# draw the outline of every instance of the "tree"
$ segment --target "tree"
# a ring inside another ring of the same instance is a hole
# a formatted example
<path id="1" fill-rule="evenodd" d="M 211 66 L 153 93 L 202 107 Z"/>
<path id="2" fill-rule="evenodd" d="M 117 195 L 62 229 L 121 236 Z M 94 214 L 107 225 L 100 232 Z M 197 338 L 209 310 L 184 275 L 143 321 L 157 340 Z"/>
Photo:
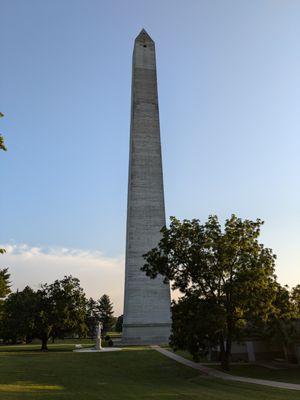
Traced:
<path id="1" fill-rule="evenodd" d="M 97 324 L 98 324 L 100 320 L 99 311 L 97 307 L 97 303 L 94 299 L 90 298 L 87 302 L 86 307 L 86 323 L 88 330 L 88 336 L 90 337 L 94 337 L 96 332 Z"/>
<path id="2" fill-rule="evenodd" d="M 201 356 L 205 356 L 210 352 L 211 348 L 218 345 L 219 341 L 219 333 L 222 329 L 224 323 L 223 321 L 224 317 L 212 299 L 203 299 L 193 295 L 189 296 L 182 296 L 177 302 L 173 301 L 172 304 L 172 333 L 170 339 L 170 344 L 175 350 L 180 349 L 188 350 L 192 354 L 194 361 L 198 362 Z"/>
<path id="3" fill-rule="evenodd" d="M 4 318 L 2 326 L 2 334 L 4 339 L 15 341 L 36 338 L 40 339 L 42 343 L 41 350 L 47 350 L 47 345 L 49 338 L 63 337 L 67 334 L 74 334 L 83 335 L 88 331 L 85 323 L 86 313 L 86 299 L 78 279 L 71 276 L 66 276 L 61 280 L 57 280 L 51 284 L 43 284 L 40 290 L 34 291 L 28 287 L 21 292 L 12 293 L 5 302 L 4 309 Z"/>
<path id="4" fill-rule="evenodd" d="M 100 320 L 102 322 L 103 326 L 103 333 L 104 335 L 111 330 L 114 324 L 113 311 L 113 305 L 108 295 L 105 294 L 99 299 L 98 304 L 98 308 Z"/>
<path id="5" fill-rule="evenodd" d="M 47 284 L 43 285 L 41 289 L 37 291 L 36 317 L 35 320 L 35 337 L 39 338 L 42 342 L 42 350 L 47 350 L 47 343 L 50 337 L 63 337 L 68 333 L 83 335 L 87 329 L 85 322 L 86 312 L 86 299 L 83 290 L 80 286 L 79 280 L 71 276 L 66 276 L 61 280 L 57 280 L 53 283 L 49 285 Z"/>
<path id="6" fill-rule="evenodd" d="M 9 279 L 9 274 L 8 277 L 6 280 L 7 272 L 7 269 L 3 269 L 1 270 L 0 271 L 0 300 L 10 292 L 6 290 L 9 288 L 8 280 L 7 279 Z M 0 133 L 0 150 L 6 151 L 7 150 L 4 144 L 4 140 L 2 135 Z M 5 253 L 5 249 L 1 249 L 0 247 L 0 254 L 1 254 Z M 0 118 L 4 116 L 3 113 L 0 112 Z M 2 293 L 4 293 L 2 296 L 1 292 L 1 290 L 3 291 Z"/>
<path id="7" fill-rule="evenodd" d="M 265 336 L 272 342 L 275 343 L 282 348 L 286 360 L 289 361 L 289 355 L 291 347 L 299 340 L 299 333 L 296 326 L 296 321 L 300 316 L 297 302 L 298 288 L 297 286 L 290 292 L 286 286 L 282 286 L 278 283 L 276 283 L 275 290 L 275 296 L 273 304 L 273 309 L 268 319 L 264 332 Z"/>
<path id="8" fill-rule="evenodd" d="M 18 291 L 9 295 L 6 299 L 3 306 L 3 312 L 0 331 L 1 338 L 6 342 L 10 341 L 15 344 L 18 340 L 28 342 L 33 338 L 34 334 L 35 310 L 35 302 L 36 293 L 28 286 L 22 291 Z"/>
<path id="9" fill-rule="evenodd" d="M 8 268 L 4 268 L 0 269 L 0 323 L 3 317 L 2 316 L 3 301 L 5 298 L 10 292 L 10 275 L 8 271 Z M 4 254 L 5 252 L 5 250 L 0 248 L 0 254 Z"/>
<path id="10" fill-rule="evenodd" d="M 5 147 L 4 140 L 4 139 L 2 135 L 0 133 L 0 150 L 6 151 L 8 149 Z M 0 112 L 0 118 L 2 118 L 4 116 L 3 113 Z"/>
<path id="11" fill-rule="evenodd" d="M 7 150 L 4 144 L 4 140 L 2 135 L 0 135 L 0 149 L 4 151 L 6 151 Z"/>
<path id="12" fill-rule="evenodd" d="M 296 314 L 296 316 L 299 320 L 300 318 L 300 284 L 291 289 L 291 300 L 294 305 Z"/>
<path id="13" fill-rule="evenodd" d="M 120 315 L 117 319 L 115 327 L 116 332 L 122 332 L 123 324 L 123 315 Z"/>
<path id="14" fill-rule="evenodd" d="M 162 238 L 157 246 L 144 255 L 146 262 L 142 269 L 151 278 L 155 278 L 159 273 L 163 276 L 166 282 L 171 280 L 173 289 L 179 289 L 183 295 L 186 303 L 182 306 L 187 307 L 188 314 L 183 318 L 176 319 L 176 311 L 180 316 L 179 309 L 175 311 L 172 328 L 172 339 L 175 343 L 180 324 L 187 324 L 190 318 L 195 318 L 195 314 L 189 305 L 197 303 L 200 314 L 204 312 L 205 306 L 209 306 L 218 317 L 218 329 L 213 329 L 213 318 L 203 325 L 207 331 L 202 333 L 196 345 L 190 346 L 186 343 L 181 344 L 191 349 L 196 356 L 217 339 L 219 344 L 222 368 L 229 369 L 231 354 L 232 341 L 240 338 L 248 319 L 256 320 L 258 319 L 267 320 L 272 304 L 274 293 L 273 286 L 276 278 L 274 274 L 275 256 L 270 249 L 265 247 L 258 242 L 262 220 L 243 220 L 233 215 L 226 221 L 223 231 L 216 215 L 210 216 L 207 222 L 202 225 L 198 219 L 178 221 L 175 217 L 171 217 L 170 228 L 165 227 L 161 230 Z M 189 344 L 191 339 L 187 339 Z"/>
<path id="15" fill-rule="evenodd" d="M 2 268 L 4 269 L 0 269 L 0 303 L 1 305 L 1 301 L 10 293 L 10 280 L 9 282 L 10 275 L 8 272 L 8 268 Z"/>

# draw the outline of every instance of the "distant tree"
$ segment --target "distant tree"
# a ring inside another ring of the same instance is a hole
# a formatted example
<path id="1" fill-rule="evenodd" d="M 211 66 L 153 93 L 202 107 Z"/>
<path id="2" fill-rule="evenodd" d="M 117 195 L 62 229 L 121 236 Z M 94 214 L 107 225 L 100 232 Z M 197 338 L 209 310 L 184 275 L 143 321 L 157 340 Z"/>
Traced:
<path id="1" fill-rule="evenodd" d="M 8 271 L 8 268 L 3 268 L 1 269 L 0 270 L 0 331 L 1 329 L 2 321 L 3 317 L 2 312 L 3 314 L 3 310 L 2 310 L 5 297 L 10 293 L 10 275 Z M 0 248 L 0 254 L 4 254 L 5 250 Z"/>
<path id="2" fill-rule="evenodd" d="M 97 303 L 94 299 L 90 298 L 87 302 L 86 307 L 86 323 L 88 330 L 88 336 L 90 337 L 94 337 L 96 333 L 96 329 L 98 324 L 100 320 L 99 311 L 97 307 Z"/>
<path id="3" fill-rule="evenodd" d="M 112 330 L 114 324 L 113 311 L 113 305 L 108 295 L 105 294 L 99 299 L 98 304 L 98 308 L 100 320 L 102 322 L 103 328 L 103 333 L 104 335 L 108 332 Z"/>
<path id="4" fill-rule="evenodd" d="M 142 269 L 149 277 L 155 278 L 159 273 L 165 278 L 165 282 L 171 281 L 173 289 L 179 289 L 184 296 L 184 303 L 175 308 L 175 322 L 173 318 L 172 342 L 179 344 L 180 340 L 177 333 L 190 323 L 189 318 L 194 319 L 197 313 L 206 315 L 205 306 L 209 306 L 218 317 L 217 329 L 213 329 L 214 319 L 212 315 L 207 322 L 203 320 L 206 332 L 196 331 L 196 343 L 191 343 L 193 336 L 188 336 L 182 346 L 191 349 L 195 357 L 217 339 L 220 349 L 222 368 L 229 370 L 232 342 L 241 336 L 249 318 L 266 320 L 271 310 L 274 293 L 273 286 L 276 278 L 274 274 L 275 256 L 270 249 L 265 247 L 258 242 L 262 220 L 243 220 L 233 215 L 226 222 L 223 230 L 216 216 L 210 216 L 207 222 L 202 225 L 198 219 L 180 221 L 172 216 L 170 226 L 162 229 L 162 238 L 157 247 L 148 252 L 145 256 L 146 263 Z M 176 320 L 176 315 L 180 315 L 180 307 L 187 307 L 188 314 Z M 190 305 L 196 303 L 198 298 L 199 303 L 194 311 Z"/>
<path id="5" fill-rule="evenodd" d="M 47 350 L 47 345 L 49 338 L 63 337 L 67 334 L 74 334 L 83 335 L 88 331 L 85 323 L 86 311 L 86 299 L 78 279 L 71 276 L 66 276 L 61 280 L 57 280 L 51 284 L 43 284 L 40 290 L 34 291 L 28 287 L 20 292 L 12 293 L 6 300 L 4 306 L 4 315 L 0 330 L 4 339 L 13 341 L 22 340 L 28 340 L 34 338 L 40 339 L 42 343 L 41 350 Z"/>
<path id="6" fill-rule="evenodd" d="M 0 326 L 0 337 L 6 342 L 16 343 L 18 341 L 24 341 L 28 342 L 34 337 L 35 315 L 36 293 L 28 286 L 22 291 L 18 291 L 9 295 L 5 301 L 3 307 L 2 319 Z"/>
<path id="7" fill-rule="evenodd" d="M 41 289 L 37 291 L 37 299 L 35 325 L 35 337 L 39 338 L 42 342 L 42 350 L 47 350 L 47 343 L 50 337 L 63 337 L 67 334 L 73 334 L 84 335 L 88 331 L 85 323 L 86 311 L 86 300 L 85 295 L 81 287 L 78 279 L 71 276 L 66 276 L 61 280 L 57 280 L 53 283 L 49 285 L 47 284 L 43 285 Z"/>
<path id="8" fill-rule="evenodd" d="M 123 322 L 123 315 L 120 315 L 117 319 L 115 327 L 116 332 L 122 332 Z"/>

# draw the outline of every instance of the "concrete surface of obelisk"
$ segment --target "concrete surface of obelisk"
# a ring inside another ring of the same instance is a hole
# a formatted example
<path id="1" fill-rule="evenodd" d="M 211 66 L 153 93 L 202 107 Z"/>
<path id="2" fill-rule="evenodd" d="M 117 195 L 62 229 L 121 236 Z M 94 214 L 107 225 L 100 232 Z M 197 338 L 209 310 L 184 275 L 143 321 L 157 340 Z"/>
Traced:
<path id="1" fill-rule="evenodd" d="M 130 143 L 127 219 L 126 252 L 124 316 L 122 342 L 130 344 L 154 344 L 167 343 L 170 335 L 170 285 L 164 283 L 161 276 L 151 280 L 140 268 L 146 263 L 142 256 L 157 245 L 161 237 L 160 229 L 165 225 L 165 213 L 163 181 L 161 147 L 157 85 L 155 46 L 153 41 L 143 28 L 135 40 L 133 56 Z"/>

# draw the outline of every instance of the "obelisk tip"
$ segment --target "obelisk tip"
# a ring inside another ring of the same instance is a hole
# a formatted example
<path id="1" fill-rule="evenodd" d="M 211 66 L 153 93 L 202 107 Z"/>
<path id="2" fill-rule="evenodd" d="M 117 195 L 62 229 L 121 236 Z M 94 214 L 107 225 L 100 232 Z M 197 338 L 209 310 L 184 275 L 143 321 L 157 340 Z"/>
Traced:
<path id="1" fill-rule="evenodd" d="M 149 35 L 144 28 L 143 28 L 138 35 L 135 40 L 135 41 L 142 42 L 153 42 L 152 38 Z"/>

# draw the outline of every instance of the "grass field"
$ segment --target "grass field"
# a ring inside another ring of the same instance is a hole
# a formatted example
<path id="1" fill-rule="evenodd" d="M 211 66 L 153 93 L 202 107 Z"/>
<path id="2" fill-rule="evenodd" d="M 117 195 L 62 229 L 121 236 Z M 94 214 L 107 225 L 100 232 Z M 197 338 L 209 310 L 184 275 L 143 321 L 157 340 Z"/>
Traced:
<path id="1" fill-rule="evenodd" d="M 230 373 L 234 375 L 244 376 L 253 378 L 264 379 L 293 383 L 300 384 L 300 366 L 298 367 L 284 368 L 276 370 L 271 369 L 267 368 L 257 365 L 232 365 Z M 300 400 L 300 393 L 299 398 Z"/>
<path id="2" fill-rule="evenodd" d="M 262 386 L 250 385 L 223 381 L 200 376 L 197 371 L 179 364 L 148 348 L 136 348 L 114 353 L 74 353 L 70 351 L 75 343 L 50 345 L 50 351 L 46 353 L 41 353 L 36 345 L 26 346 L 0 346 L 0 400 L 38 399 L 45 400 L 125 400 L 129 399 L 144 400 L 254 400 L 280 400 L 299 399 L 299 392 L 269 388 Z"/>
<path id="3" fill-rule="evenodd" d="M 290 367 L 288 368 L 283 366 L 282 368 L 276 370 L 257 365 L 244 363 L 246 365 L 236 365 L 232 364 L 230 370 L 230 374 L 240 376 L 278 381 L 292 383 L 300 384 L 300 366 Z M 185 358 L 194 361 L 190 353 L 182 350 L 175 351 L 175 353 Z M 221 370 L 221 367 L 215 362 L 209 362 L 204 359 L 199 361 L 207 364 L 211 364 L 211 368 L 215 368 Z M 168 347 L 167 350 L 174 351 Z"/>

